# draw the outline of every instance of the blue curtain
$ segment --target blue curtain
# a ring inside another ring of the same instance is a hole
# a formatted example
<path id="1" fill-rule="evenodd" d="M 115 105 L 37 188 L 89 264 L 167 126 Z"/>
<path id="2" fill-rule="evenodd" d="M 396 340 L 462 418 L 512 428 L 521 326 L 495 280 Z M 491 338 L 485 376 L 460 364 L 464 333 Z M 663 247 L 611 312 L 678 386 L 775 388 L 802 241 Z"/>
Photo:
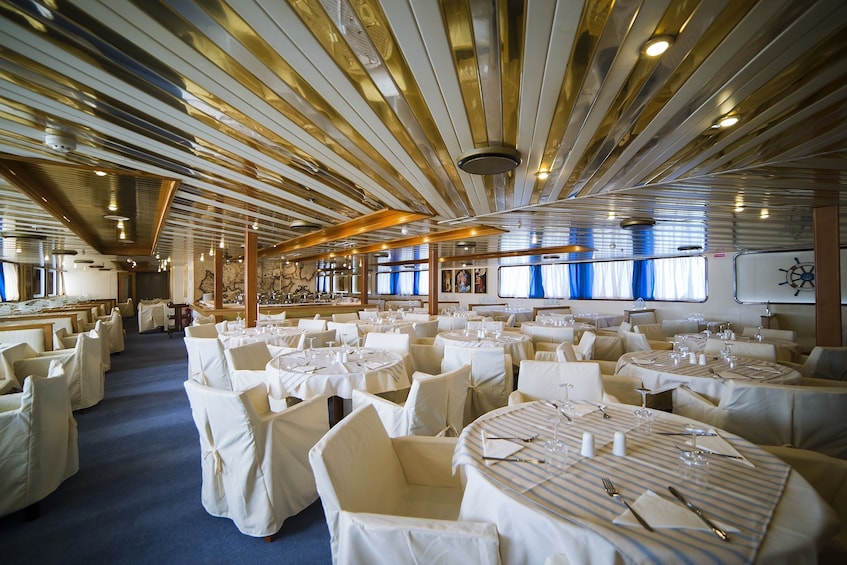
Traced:
<path id="1" fill-rule="evenodd" d="M 389 282 L 390 280 L 389 289 L 391 295 L 396 295 L 398 290 L 399 282 L 399 272 L 393 271 L 390 275 Z"/>
<path id="2" fill-rule="evenodd" d="M 545 294 L 543 285 L 541 265 L 530 265 L 530 277 L 529 294 L 528 298 L 544 298 Z M 536 255 L 531 258 L 533 262 L 540 259 Z"/>
<path id="3" fill-rule="evenodd" d="M 655 268 L 653 259 L 643 259 L 633 261 L 632 289 L 633 299 L 641 298 L 645 300 L 654 300 L 655 276 Z M 633 251 L 635 255 L 651 255 L 654 251 L 654 235 L 652 229 L 634 230 L 632 236 Z"/>
<path id="4" fill-rule="evenodd" d="M 570 299 L 592 299 L 593 275 L 593 264 L 589 262 L 584 263 L 570 263 L 568 266 L 569 273 Z M 581 245 L 589 247 L 593 247 L 593 234 L 590 228 L 584 230 L 578 229 L 571 230 L 569 237 L 569 244 L 574 245 Z"/>
<path id="5" fill-rule="evenodd" d="M 5 286 L 5 281 L 3 264 L 4 263 L 0 262 L 0 301 L 4 302 L 6 301 Z"/>
<path id="6" fill-rule="evenodd" d="M 412 294 L 417 295 L 421 294 L 420 289 L 420 271 L 416 270 L 413 274 L 413 289 Z"/>

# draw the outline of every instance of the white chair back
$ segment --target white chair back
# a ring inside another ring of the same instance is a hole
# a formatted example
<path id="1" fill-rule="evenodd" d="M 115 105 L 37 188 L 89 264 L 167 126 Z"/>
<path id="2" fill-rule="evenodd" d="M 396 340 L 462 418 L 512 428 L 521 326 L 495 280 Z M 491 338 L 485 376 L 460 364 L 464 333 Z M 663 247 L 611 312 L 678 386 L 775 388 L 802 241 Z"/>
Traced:
<path id="1" fill-rule="evenodd" d="M 672 320 L 661 320 L 661 330 L 664 336 L 668 337 L 672 337 L 678 334 L 689 334 L 699 332 L 699 323 L 697 320 L 679 319 Z"/>
<path id="2" fill-rule="evenodd" d="M 302 334 L 301 334 L 297 349 L 308 349 L 310 346 L 310 337 L 312 340 L 311 347 L 316 348 L 323 347 L 327 347 L 329 341 L 337 341 L 336 330 L 327 330 L 323 331 L 306 331 Z"/>
<path id="3" fill-rule="evenodd" d="M 581 361 L 590 360 L 593 358 L 594 351 L 594 347 L 596 340 L 596 334 L 590 331 L 584 331 L 581 337 L 578 344 L 573 348 L 577 359 Z"/>
<path id="4" fill-rule="evenodd" d="M 427 320 L 425 321 L 420 321 L 414 322 L 413 327 L 416 339 L 429 338 L 434 338 L 438 332 L 438 320 Z"/>
<path id="5" fill-rule="evenodd" d="M 420 372 L 428 374 L 437 374 L 441 372 L 441 367 L 444 349 L 441 345 L 431 344 L 411 343 L 410 346 L 410 367 L 413 372 Z"/>
<path id="6" fill-rule="evenodd" d="M 648 324 L 654 324 L 659 323 L 654 312 L 631 312 L 629 318 L 629 322 L 632 326 Z"/>
<path id="7" fill-rule="evenodd" d="M 465 366 L 470 366 L 470 373 L 467 398 L 464 413 L 463 426 L 490 411 L 506 405 L 514 386 L 514 378 L 511 357 L 505 354 L 502 348 L 471 348 L 455 346 L 445 346 L 441 372 L 453 371 Z"/>
<path id="8" fill-rule="evenodd" d="M 820 379 L 824 379 L 840 381 L 847 381 L 847 347 L 833 347 L 815 346 L 812 350 L 800 369 L 801 374 L 806 377 L 812 377 Z"/>
<path id="9" fill-rule="evenodd" d="M 533 343 L 546 342 L 555 343 L 570 342 L 574 342 L 574 333 L 573 328 L 560 326 L 550 326 L 521 324 L 521 333 L 529 334 Z"/>
<path id="10" fill-rule="evenodd" d="M 363 320 L 374 321 L 378 319 L 378 310 L 362 310 L 358 312 L 358 319 Z"/>
<path id="11" fill-rule="evenodd" d="M 661 324 L 638 324 L 633 326 L 633 330 L 637 333 L 645 335 L 648 340 L 663 341 L 666 339 L 666 335 L 663 333 Z"/>
<path id="12" fill-rule="evenodd" d="M 354 312 L 348 313 L 336 313 L 332 314 L 332 321 L 337 323 L 344 322 L 354 322 L 360 320 L 358 313 Z"/>
<path id="13" fill-rule="evenodd" d="M 225 390 L 232 390 L 232 384 L 222 344 L 218 339 L 186 337 L 184 339 L 188 355 L 188 378 L 214 388 Z"/>
<path id="14" fill-rule="evenodd" d="M 410 335 L 403 333 L 391 333 L 369 332 L 365 338 L 364 347 L 382 349 L 403 355 L 407 355 L 410 350 Z"/>
<path id="15" fill-rule="evenodd" d="M 565 363 L 529 360 L 521 360 L 517 390 L 521 393 L 524 401 L 545 399 L 550 400 L 564 400 L 564 391 L 559 385 L 567 383 L 573 385 L 568 394 L 570 400 L 586 400 L 594 402 L 603 402 L 603 387 L 599 365 L 595 363 Z"/>
<path id="16" fill-rule="evenodd" d="M 358 345 L 359 333 L 357 324 L 353 322 L 328 322 L 327 326 L 328 330 L 335 330 L 336 334 L 336 338 L 335 340 L 339 345 L 344 344 L 352 346 Z"/>
<path id="17" fill-rule="evenodd" d="M 457 329 L 465 329 L 468 322 L 467 318 L 460 316 L 446 316 L 438 315 L 438 330 L 439 332 Z"/>
<path id="18" fill-rule="evenodd" d="M 327 327 L 327 320 L 319 319 L 315 319 L 299 318 L 298 321 L 298 327 L 305 330 L 310 331 L 326 331 Z"/>
<path id="19" fill-rule="evenodd" d="M 186 337 L 207 338 L 212 338 L 217 339 L 218 335 L 217 327 L 213 324 L 206 323 L 204 324 L 188 326 L 184 329 Z"/>
<path id="20" fill-rule="evenodd" d="M 625 350 L 627 353 L 631 352 L 650 351 L 651 349 L 646 335 L 628 331 L 621 331 Z"/>
<path id="21" fill-rule="evenodd" d="M 407 321 L 418 322 L 426 322 L 430 321 L 430 315 L 426 313 L 414 312 L 409 312 L 404 314 L 403 319 Z"/>
<path id="22" fill-rule="evenodd" d="M 568 342 L 563 342 L 556 347 L 555 352 L 555 360 L 562 362 L 576 362 L 579 360 L 572 344 Z"/>
<path id="23" fill-rule="evenodd" d="M 271 360 L 271 356 L 265 341 L 258 341 L 239 346 L 229 348 L 224 351 L 225 356 L 230 371 L 243 370 L 265 370 L 266 366 Z"/>
<path id="24" fill-rule="evenodd" d="M 793 330 L 781 329 L 761 328 L 761 329 L 754 327 L 744 327 L 742 334 L 745 337 L 752 337 L 757 335 L 757 333 L 766 338 L 771 338 L 795 342 L 796 340 L 796 332 Z"/>

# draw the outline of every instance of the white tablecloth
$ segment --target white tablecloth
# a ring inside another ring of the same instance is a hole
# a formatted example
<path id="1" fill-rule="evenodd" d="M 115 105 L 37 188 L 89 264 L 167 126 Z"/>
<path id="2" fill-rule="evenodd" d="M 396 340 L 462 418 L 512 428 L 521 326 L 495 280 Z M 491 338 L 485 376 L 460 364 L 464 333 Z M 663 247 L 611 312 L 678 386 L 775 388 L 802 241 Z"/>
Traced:
<path id="1" fill-rule="evenodd" d="M 344 349 L 336 348 L 315 348 L 316 359 L 307 359 L 308 352 L 303 350 L 282 354 L 272 359 L 265 368 L 271 393 L 280 396 L 278 387 L 275 391 L 274 383 L 279 383 L 284 391 L 293 396 L 304 399 L 319 396 L 329 397 L 336 396 L 350 400 L 354 389 L 375 393 L 401 390 L 411 386 L 405 367 L 403 356 L 395 353 L 365 348 L 355 348 L 350 351 L 347 362 L 337 362 L 337 354 Z"/>
<path id="2" fill-rule="evenodd" d="M 587 323 L 593 325 L 596 329 L 619 326 L 623 320 L 623 315 L 600 314 L 590 313 L 573 313 L 574 321 Z"/>
<path id="3" fill-rule="evenodd" d="M 552 328 L 569 328 L 573 330 L 574 342 L 578 342 L 584 331 L 592 331 L 596 328 L 591 324 L 583 322 L 555 323 L 549 323 L 545 321 L 533 321 L 529 322 L 523 322 L 520 326 L 520 332 L 531 336 L 535 335 L 542 336 L 549 335 L 548 331 Z"/>
<path id="4" fill-rule="evenodd" d="M 218 337 L 225 349 L 236 347 L 250 343 L 261 341 L 265 342 L 269 345 L 281 347 L 297 347 L 301 336 L 305 331 L 304 329 L 295 327 L 278 327 L 274 328 L 268 327 L 262 331 L 258 328 L 248 328 L 243 331 L 237 330 L 220 333 Z"/>
<path id="5" fill-rule="evenodd" d="M 802 355 L 802 349 L 799 343 L 793 341 L 775 338 L 764 337 L 762 341 L 764 343 L 773 344 L 776 348 L 778 361 L 784 361 L 795 362 L 800 360 Z M 704 349 L 709 336 L 703 333 L 695 334 L 676 334 L 673 339 L 689 347 L 689 351 L 702 352 Z M 754 337 L 736 336 L 735 341 L 751 343 L 758 341 Z"/>
<path id="6" fill-rule="evenodd" d="M 510 308 L 506 306 L 498 305 L 486 306 L 482 305 L 480 306 L 474 306 L 472 312 L 479 315 L 484 316 L 491 317 L 495 320 L 500 320 L 505 321 L 510 315 L 515 314 L 514 326 L 519 327 L 523 322 L 532 321 L 534 316 L 534 309 L 518 309 Z"/>
<path id="7" fill-rule="evenodd" d="M 756 467 L 736 461 L 714 457 L 710 461 L 710 486 L 704 493 L 678 481 L 677 468 L 678 451 L 674 446 L 681 438 L 634 431 L 633 407 L 626 405 L 608 405 L 609 420 L 604 420 L 597 409 L 560 428 L 560 435 L 569 447 L 568 465 L 563 475 L 551 476 L 542 464 L 502 462 L 485 465 L 480 431 L 500 436 L 528 437 L 539 433 L 538 440 L 529 443 L 515 442 L 519 449 L 513 457 L 544 459 L 544 442 L 552 437 L 551 421 L 556 411 L 539 401 L 495 410 L 463 429 L 452 462 L 465 470 L 467 481 L 459 519 L 495 522 L 500 536 L 500 551 L 503 564 L 542 564 L 549 555 L 565 554 L 572 563 L 610 564 L 629 563 L 751 563 L 774 564 L 815 563 L 818 549 L 840 528 L 836 517 L 806 481 L 775 457 L 740 437 L 720 431 L 721 435 Z M 622 505 L 605 494 L 600 479 L 609 477 L 631 504 L 649 489 L 667 501 L 675 501 L 666 488 L 672 484 L 713 519 L 739 531 L 730 533 L 730 542 L 721 542 L 711 531 L 698 529 L 656 528 L 650 533 L 638 525 L 617 525 L 612 522 L 625 511 Z M 655 431 L 680 431 L 687 419 L 660 412 L 654 425 Z M 615 431 L 627 433 L 627 456 L 611 455 L 612 439 Z M 578 450 L 585 431 L 595 434 L 595 457 L 582 457 Z"/>
<path id="8" fill-rule="evenodd" d="M 734 369 L 730 369 L 726 362 L 708 357 L 706 366 L 691 364 L 686 360 L 681 360 L 678 367 L 674 367 L 670 358 L 671 350 L 638 352 L 627 353 L 620 357 L 617 364 L 616 374 L 641 378 L 644 387 L 652 390 L 669 388 L 685 383 L 694 391 L 718 404 L 726 379 L 736 378 L 781 384 L 800 384 L 802 377 L 799 372 L 791 368 L 762 360 L 738 357 L 738 366 Z M 708 372 L 711 367 L 719 376 Z"/>
<path id="9" fill-rule="evenodd" d="M 533 345 L 530 336 L 514 332 L 502 332 L 497 336 L 491 332 L 486 332 L 485 338 L 480 338 L 477 330 L 450 330 L 438 334 L 435 339 L 435 344 L 468 347 L 499 347 L 504 349 L 504 353 L 511 355 L 513 365 L 519 365 L 521 360 L 533 360 L 535 354 Z"/>

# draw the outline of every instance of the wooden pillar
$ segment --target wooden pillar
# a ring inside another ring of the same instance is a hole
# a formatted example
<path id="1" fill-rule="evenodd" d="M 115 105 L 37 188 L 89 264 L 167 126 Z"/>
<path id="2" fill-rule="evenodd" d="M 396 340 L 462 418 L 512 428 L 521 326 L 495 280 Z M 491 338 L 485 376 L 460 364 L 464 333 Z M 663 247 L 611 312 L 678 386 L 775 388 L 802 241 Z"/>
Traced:
<path id="1" fill-rule="evenodd" d="M 842 343 L 840 260 L 839 206 L 833 205 L 813 208 L 815 273 L 815 285 L 816 301 L 815 305 L 816 323 L 816 345 L 840 347 Z"/>
<path id="2" fill-rule="evenodd" d="M 361 266 L 359 269 L 360 275 L 360 301 L 362 305 L 366 305 L 368 303 L 369 285 L 369 262 L 367 253 L 360 256 Z"/>
<path id="3" fill-rule="evenodd" d="M 247 228 L 245 235 L 243 267 L 244 267 L 244 284 L 245 294 L 244 298 L 245 310 L 245 327 L 256 327 L 258 304 L 258 264 L 257 233 L 249 228 Z"/>
<path id="4" fill-rule="evenodd" d="M 214 307 L 217 311 L 223 308 L 223 275 L 224 253 L 224 249 L 218 249 L 214 255 Z"/>
<path id="5" fill-rule="evenodd" d="M 439 261 L 438 250 L 438 244 L 429 243 L 428 257 L 429 279 L 429 306 L 428 313 L 431 315 L 437 315 L 439 311 L 438 298 L 440 287 Z"/>

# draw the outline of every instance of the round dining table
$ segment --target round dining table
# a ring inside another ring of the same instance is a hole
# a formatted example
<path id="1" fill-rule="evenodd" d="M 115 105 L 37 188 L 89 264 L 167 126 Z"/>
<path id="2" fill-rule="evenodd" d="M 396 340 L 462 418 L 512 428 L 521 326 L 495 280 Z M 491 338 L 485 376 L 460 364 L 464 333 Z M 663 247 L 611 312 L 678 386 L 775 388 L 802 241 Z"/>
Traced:
<path id="1" fill-rule="evenodd" d="M 789 340 L 767 337 L 763 337 L 761 342 L 775 345 L 777 356 L 777 361 L 798 362 L 802 357 L 802 349 L 799 343 Z M 682 344 L 689 348 L 689 351 L 702 352 L 705 348 L 707 342 L 710 337 L 716 338 L 716 334 L 707 334 L 703 332 L 692 334 L 678 334 L 674 336 L 674 341 Z M 751 343 L 758 342 L 757 338 L 749 336 L 742 336 L 738 335 L 732 341 Z"/>
<path id="2" fill-rule="evenodd" d="M 818 552 L 841 527 L 835 514 L 803 477 L 770 453 L 740 437 L 721 430 L 714 430 L 713 444 L 740 458 L 708 455 L 709 481 L 704 488 L 679 479 L 680 445 L 686 438 L 676 434 L 685 432 L 685 423 L 698 423 L 666 412 L 656 413 L 651 432 L 637 427 L 633 405 L 605 404 L 606 419 L 596 405 L 577 401 L 570 423 L 559 424 L 559 437 L 569 448 L 563 471 L 552 470 L 545 463 L 545 442 L 553 438 L 553 422 L 559 414 L 555 406 L 542 400 L 495 409 L 464 428 L 454 450 L 453 465 L 467 480 L 458 519 L 494 523 L 498 531 L 503 565 L 541 563 L 553 555 L 562 555 L 570 564 L 671 563 L 772 564 L 815 563 Z M 728 534 L 728 541 L 722 540 L 669 492 L 671 486 Z M 651 532 L 638 523 L 620 501 L 608 495 L 602 480 L 608 478 L 619 493 L 648 522 Z M 594 455 L 581 455 L 586 432 L 591 435 Z M 625 440 L 625 450 L 614 454 L 615 433 Z"/>
<path id="3" fill-rule="evenodd" d="M 545 319 L 540 321 L 535 321 L 523 322 L 520 326 L 520 332 L 529 335 L 544 336 L 551 335 L 552 328 L 570 328 L 573 332 L 574 342 L 578 342 L 582 335 L 586 331 L 595 331 L 595 326 L 589 323 L 585 322 L 558 320 L 552 322 Z"/>
<path id="4" fill-rule="evenodd" d="M 513 365 L 519 365 L 521 360 L 533 360 L 535 353 L 533 344 L 529 336 L 521 333 L 504 331 L 500 332 L 494 332 L 482 330 L 466 330 L 451 330 L 438 333 L 435 338 L 435 343 L 442 346 L 449 345 L 453 346 L 489 348 L 495 347 L 503 348 L 504 353 L 511 355 Z"/>
<path id="5" fill-rule="evenodd" d="M 683 384 L 717 404 L 727 380 L 737 379 L 778 384 L 800 384 L 803 376 L 795 369 L 775 363 L 758 359 L 738 357 L 735 368 L 730 368 L 729 364 L 718 356 L 708 355 L 705 365 L 693 364 L 687 359 L 682 359 L 675 365 L 671 357 L 672 351 L 668 350 L 647 351 L 626 353 L 619 358 L 615 373 L 620 375 L 640 378 L 644 387 L 656 392 L 673 388 Z"/>
<path id="6" fill-rule="evenodd" d="M 393 352 L 372 348 L 355 348 L 329 347 L 287 352 L 274 357 L 265 367 L 270 392 L 276 396 L 289 395 L 303 399 L 319 396 L 351 399 L 353 389 L 376 393 L 400 390 L 411 387 L 403 356 Z"/>

